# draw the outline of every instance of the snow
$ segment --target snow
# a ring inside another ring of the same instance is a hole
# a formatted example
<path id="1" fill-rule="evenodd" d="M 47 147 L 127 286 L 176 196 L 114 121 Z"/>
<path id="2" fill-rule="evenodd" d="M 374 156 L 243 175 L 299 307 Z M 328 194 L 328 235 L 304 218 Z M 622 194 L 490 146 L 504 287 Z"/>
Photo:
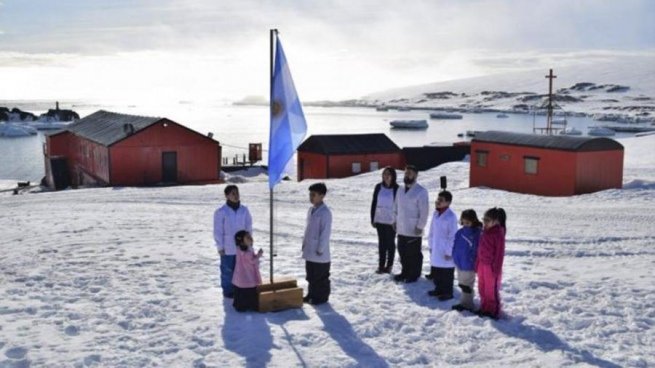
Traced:
<path id="1" fill-rule="evenodd" d="M 250 182 L 268 182 L 268 177 L 266 173 L 266 168 L 259 166 L 254 166 L 252 167 L 246 167 L 242 169 L 229 172 L 221 172 L 221 178 L 227 183 L 234 183 L 234 184 Z"/>
<path id="2" fill-rule="evenodd" d="M 17 181 L 13 180 L 0 180 L 0 191 L 3 191 L 12 189 L 16 188 L 17 184 Z"/>
<path id="3" fill-rule="evenodd" d="M 29 366 L 231 367 L 236 366 L 416 367 L 421 366 L 562 366 L 641 367 L 654 366 L 655 286 L 652 269 L 655 262 L 653 223 L 655 195 L 655 136 L 621 139 L 626 148 L 626 188 L 570 197 L 542 197 L 481 188 L 468 188 L 468 163 L 449 163 L 419 174 L 419 181 L 429 189 L 432 202 L 436 197 L 440 175 L 447 175 L 454 197 L 453 210 L 475 209 L 480 213 L 492 206 L 503 206 L 508 212 L 508 234 L 502 294 L 506 316 L 498 322 L 449 310 L 454 301 L 439 302 L 425 293 L 433 287 L 426 279 L 407 285 L 395 284 L 388 275 L 376 275 L 377 238 L 369 223 L 370 197 L 380 171 L 340 180 L 328 180 L 326 201 L 333 211 L 332 266 L 332 293 L 329 304 L 275 313 L 236 313 L 220 293 L 216 251 L 211 238 L 212 213 L 223 202 L 222 185 L 153 188 L 100 188 L 0 197 L 0 226 L 2 233 L 0 260 L 0 367 Z M 297 276 L 301 286 L 306 287 L 300 250 L 310 182 L 284 182 L 276 188 L 276 274 Z M 256 181 L 240 184 L 241 198 L 253 213 L 255 245 L 268 251 L 268 184 Z M 268 277 L 268 258 L 262 264 L 262 276 Z"/>

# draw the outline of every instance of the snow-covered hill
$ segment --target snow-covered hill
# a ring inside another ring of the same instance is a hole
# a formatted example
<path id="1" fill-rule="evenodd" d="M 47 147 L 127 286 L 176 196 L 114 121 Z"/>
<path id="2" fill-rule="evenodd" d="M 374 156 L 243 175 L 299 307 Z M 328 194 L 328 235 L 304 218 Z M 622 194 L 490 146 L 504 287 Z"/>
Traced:
<path id="1" fill-rule="evenodd" d="M 655 122 L 655 56 L 644 56 L 624 57 L 619 60 L 596 60 L 569 66 L 559 67 L 555 65 L 554 91 L 556 91 L 556 102 L 567 113 L 578 113 L 613 120 L 642 121 Z M 481 111 L 488 110 L 523 113 L 543 103 L 548 92 L 547 68 L 443 82 L 403 88 L 372 94 L 363 98 L 359 103 L 394 106 L 408 106 L 416 108 L 454 109 L 461 111 Z"/>
<path id="2" fill-rule="evenodd" d="M 502 294 L 507 316 L 499 322 L 449 310 L 454 301 L 440 302 L 425 293 L 433 287 L 426 279 L 410 285 L 395 284 L 388 275 L 375 275 L 377 256 L 376 236 L 369 223 L 370 195 L 381 173 L 369 173 L 352 178 L 328 181 L 327 202 L 333 209 L 332 268 L 333 293 L 329 304 L 275 313 L 236 313 L 220 294 L 216 251 L 211 236 L 212 212 L 223 200 L 222 185 L 157 188 L 105 188 L 0 197 L 0 367 L 77 367 L 96 366 L 119 367 L 295 367 L 530 366 L 553 367 L 569 366 L 644 367 L 655 365 L 655 281 L 652 270 L 655 263 L 653 224 L 655 220 L 655 136 L 624 139 L 627 189 L 563 198 L 540 197 L 479 188 L 468 188 L 468 163 L 450 163 L 420 174 L 419 179 L 430 191 L 432 202 L 436 197 L 440 175 L 447 175 L 454 195 L 454 211 L 475 208 L 479 213 L 492 206 L 502 206 L 508 211 L 508 236 Z M 296 276 L 305 287 L 300 247 L 310 182 L 284 182 L 277 188 L 277 273 Z M 254 215 L 256 246 L 263 246 L 268 256 L 268 195 L 266 182 L 240 183 L 242 199 Z M 267 275 L 268 258 L 260 269 Z"/>

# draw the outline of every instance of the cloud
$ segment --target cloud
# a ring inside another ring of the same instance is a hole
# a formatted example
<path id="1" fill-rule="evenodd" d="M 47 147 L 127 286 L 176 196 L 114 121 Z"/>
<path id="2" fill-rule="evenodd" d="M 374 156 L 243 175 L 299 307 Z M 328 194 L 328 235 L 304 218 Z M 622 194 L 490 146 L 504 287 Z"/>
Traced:
<path id="1" fill-rule="evenodd" d="M 546 67 L 563 67 L 577 65 L 583 65 L 591 63 L 607 62 L 636 57 L 655 57 L 655 50 L 640 50 L 636 51 L 616 50 L 596 50 L 568 51 L 538 50 L 523 52 L 497 53 L 488 50 L 484 51 L 480 51 L 477 56 L 471 56 L 470 60 L 473 64 L 485 69 L 489 72 L 503 72 L 525 70 L 529 70 Z"/>
<path id="2" fill-rule="evenodd" d="M 583 0 L 572 2 L 564 0 L 533 2 L 514 0 L 472 0 L 468 1 L 424 0 L 404 1 L 384 0 L 300 2 L 289 0 L 242 0 L 237 2 L 206 0 L 160 0 L 156 2 L 73 0 L 62 2 L 32 0 L 29 5 L 22 1 L 5 1 L 0 11 L 0 23 L 6 33 L 0 37 L 0 78 L 8 77 L 10 71 L 28 81 L 37 74 L 19 71 L 38 68 L 40 80 L 80 80 L 66 87 L 84 94 L 125 93 L 122 86 L 130 85 L 131 90 L 146 91 L 149 84 L 179 93 L 220 95 L 237 100 L 247 95 L 267 95 L 269 53 L 268 29 L 278 27 L 300 95 L 304 100 L 354 98 L 382 89 L 503 72 L 614 57 L 639 50 L 655 50 L 655 29 L 650 21 L 655 17 L 655 2 L 634 0 L 620 2 Z M 105 72 L 93 75 L 94 66 Z M 97 84 L 97 88 L 86 88 L 87 84 Z"/>
<path id="3" fill-rule="evenodd" d="M 439 1 L 419 0 L 408 2 L 394 0 L 358 1 L 335 0 L 316 2 L 242 0 L 238 2 L 206 0 L 164 0 L 153 2 L 73 0 L 55 4 L 48 0 L 33 0 L 29 5 L 19 1 L 9 2 L 4 8 L 0 19 L 14 36 L 0 44 L 2 50 L 30 52 L 79 52 L 89 54 L 99 54 L 125 51 L 186 49 L 214 45 L 219 49 L 266 38 L 268 28 L 278 27 L 284 36 L 293 35 L 304 42 L 333 47 L 328 41 L 340 42 L 338 47 L 353 50 L 359 49 L 375 56 L 421 49 L 449 51 L 459 49 L 492 48 L 508 49 L 635 48 L 653 45 L 655 31 L 650 23 L 655 15 L 655 2 L 628 0 L 620 3 L 594 0 L 533 2 L 510 0 Z M 34 8 L 39 8 L 44 17 L 34 13 Z"/>

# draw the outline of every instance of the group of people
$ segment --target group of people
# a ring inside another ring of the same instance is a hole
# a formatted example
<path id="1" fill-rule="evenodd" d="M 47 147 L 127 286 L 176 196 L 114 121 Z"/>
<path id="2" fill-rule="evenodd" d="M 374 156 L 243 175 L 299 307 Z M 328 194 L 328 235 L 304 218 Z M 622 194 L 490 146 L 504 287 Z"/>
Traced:
<path id="1" fill-rule="evenodd" d="M 501 307 L 499 291 L 501 282 L 505 246 L 506 214 L 502 208 L 491 208 L 486 211 L 481 222 L 472 208 L 462 212 L 458 224 L 457 216 L 450 207 L 453 200 L 452 193 L 443 189 L 438 194 L 428 233 L 431 271 L 426 277 L 434 282 L 435 288 L 427 293 L 441 301 L 453 300 L 453 286 L 456 269 L 461 295 L 459 303 L 452 306 L 454 310 L 469 311 L 496 319 L 500 317 Z M 417 182 L 418 170 L 410 165 L 405 168 L 402 188 L 396 181 L 396 171 L 389 166 L 382 171 L 382 181 L 375 186 L 371 208 L 371 223 L 378 233 L 379 260 L 376 274 L 392 273 L 396 246 L 396 239 L 401 268 L 401 272 L 393 276 L 395 281 L 406 283 L 416 282 L 420 277 L 423 264 L 422 241 L 429 214 L 429 192 Z M 478 290 L 480 297 L 480 308 L 476 310 L 473 301 L 473 295 L 476 276 L 478 280 Z"/>
<path id="2" fill-rule="evenodd" d="M 224 298 L 233 298 L 233 307 L 239 311 L 258 310 L 257 286 L 263 282 L 259 270 L 259 260 L 263 254 L 262 248 L 256 254 L 253 247 L 252 226 L 252 217 L 247 207 L 241 204 L 239 190 L 236 185 L 227 185 L 224 190 L 226 202 L 214 212 L 214 220 L 213 233 L 216 247 L 220 257 L 221 286 Z M 311 205 L 308 211 L 302 246 L 302 255 L 305 260 L 306 278 L 308 285 L 308 291 L 302 301 L 315 305 L 327 303 L 330 293 L 330 271 L 331 259 L 329 246 L 331 233 L 332 215 L 330 210 L 323 200 L 328 190 L 324 183 L 315 183 L 309 187 L 309 200 Z"/>
<path id="3" fill-rule="evenodd" d="M 427 293 L 441 301 L 453 300 L 453 286 L 456 269 L 461 295 L 459 303 L 452 306 L 454 310 L 469 311 L 496 319 L 500 316 L 501 308 L 499 292 L 505 248 L 506 214 L 502 208 L 491 208 L 485 212 L 481 222 L 472 208 L 462 211 L 459 221 L 450 207 L 454 198 L 450 192 L 443 190 L 438 195 L 428 233 L 431 271 L 426 277 L 432 280 L 436 288 Z M 379 256 L 377 274 L 391 274 L 397 246 L 401 269 L 393 278 L 396 282 L 409 283 L 415 282 L 420 278 L 423 265 L 422 241 L 429 215 L 429 195 L 427 190 L 417 182 L 418 174 L 416 167 L 409 165 L 405 169 L 402 187 L 396 181 L 396 171 L 389 166 L 382 171 L 382 181 L 375 186 L 370 214 L 372 226 L 377 230 Z M 257 310 L 257 287 L 262 282 L 258 263 L 264 252 L 260 249 L 256 254 L 253 248 L 252 219 L 248 208 L 241 204 L 237 185 L 227 185 L 224 190 L 226 203 L 214 212 L 214 239 L 220 258 L 221 286 L 224 298 L 233 298 L 233 306 L 238 311 Z M 324 183 L 314 183 L 309 188 L 309 200 L 311 204 L 307 214 L 302 246 L 308 290 L 302 301 L 315 305 L 327 303 L 330 293 L 330 242 L 332 219 L 331 209 L 323 202 L 328 189 Z M 474 286 L 477 277 L 480 306 L 476 311 L 473 301 Z"/>

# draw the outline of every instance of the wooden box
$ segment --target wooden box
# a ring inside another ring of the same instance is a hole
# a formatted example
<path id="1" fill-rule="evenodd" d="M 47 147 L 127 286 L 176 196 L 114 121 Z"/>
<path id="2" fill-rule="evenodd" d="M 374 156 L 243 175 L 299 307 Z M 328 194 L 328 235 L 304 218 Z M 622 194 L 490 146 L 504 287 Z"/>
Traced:
<path id="1" fill-rule="evenodd" d="M 278 311 L 293 308 L 301 308 L 303 304 L 303 289 L 298 287 L 296 279 L 289 277 L 278 277 L 280 278 L 275 278 L 273 283 L 271 283 L 267 280 L 257 288 L 258 294 L 259 311 L 263 312 Z"/>
<path id="2" fill-rule="evenodd" d="M 297 280 L 293 277 L 285 276 L 280 277 L 275 277 L 273 283 L 270 283 L 270 279 L 266 278 L 261 285 L 257 286 L 257 291 L 260 292 L 276 290 L 289 288 L 293 288 L 297 287 Z"/>

